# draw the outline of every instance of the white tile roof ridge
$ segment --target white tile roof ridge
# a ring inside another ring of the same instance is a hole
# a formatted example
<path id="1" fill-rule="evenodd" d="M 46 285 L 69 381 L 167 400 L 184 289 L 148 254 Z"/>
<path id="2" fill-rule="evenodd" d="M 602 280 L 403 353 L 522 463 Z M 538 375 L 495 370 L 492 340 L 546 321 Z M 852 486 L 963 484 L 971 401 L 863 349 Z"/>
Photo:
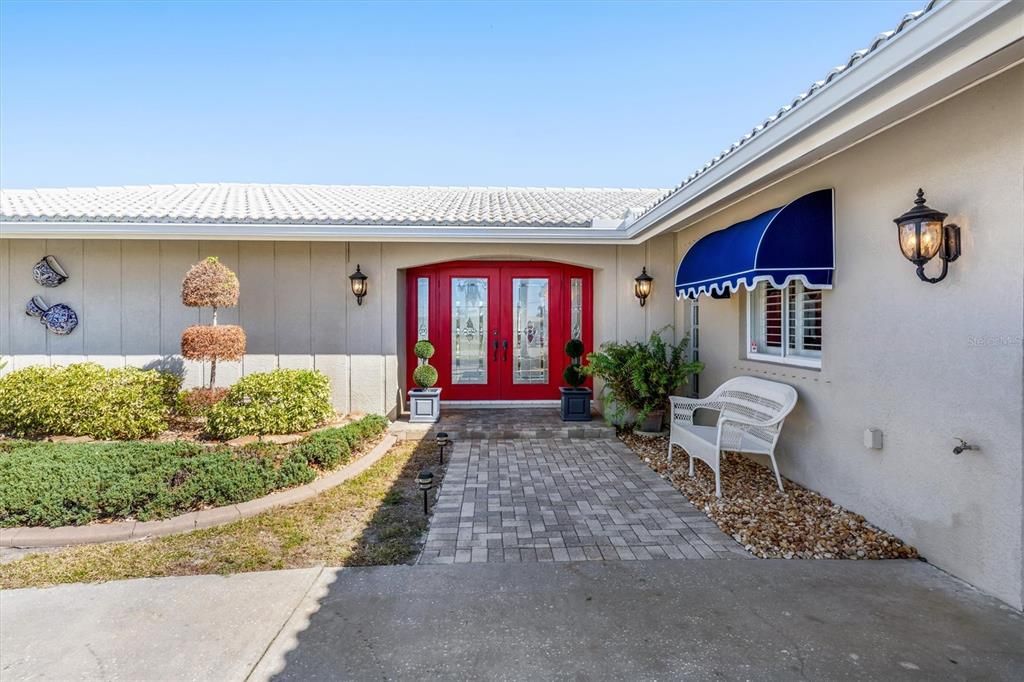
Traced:
<path id="1" fill-rule="evenodd" d="M 750 140 L 827 86 L 837 77 L 856 65 L 892 38 L 903 31 L 907 26 L 932 10 L 939 0 L 930 0 L 923 9 L 905 14 L 893 30 L 885 31 L 876 35 L 868 47 L 853 52 L 845 63 L 834 67 L 827 73 L 824 79 L 814 81 L 806 91 L 799 94 L 790 103 L 783 106 L 726 149 L 721 152 L 703 165 L 656 202 L 646 207 L 637 219 L 650 212 L 690 184 Z"/>

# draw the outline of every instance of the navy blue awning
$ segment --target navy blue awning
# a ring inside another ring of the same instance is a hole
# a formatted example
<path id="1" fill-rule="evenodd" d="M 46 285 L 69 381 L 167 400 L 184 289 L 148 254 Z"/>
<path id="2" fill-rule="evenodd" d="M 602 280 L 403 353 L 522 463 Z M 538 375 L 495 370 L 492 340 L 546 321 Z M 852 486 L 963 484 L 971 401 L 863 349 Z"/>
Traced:
<path id="1" fill-rule="evenodd" d="M 696 242 L 681 260 L 677 270 L 675 287 L 677 297 L 695 298 L 702 294 L 720 294 L 738 290 L 740 284 L 751 290 L 759 281 L 768 281 L 778 288 L 799 279 L 807 288 L 828 289 L 832 287 L 834 267 L 833 189 L 823 189 L 803 196 L 782 207 L 767 211 L 755 217 L 707 235 Z"/>

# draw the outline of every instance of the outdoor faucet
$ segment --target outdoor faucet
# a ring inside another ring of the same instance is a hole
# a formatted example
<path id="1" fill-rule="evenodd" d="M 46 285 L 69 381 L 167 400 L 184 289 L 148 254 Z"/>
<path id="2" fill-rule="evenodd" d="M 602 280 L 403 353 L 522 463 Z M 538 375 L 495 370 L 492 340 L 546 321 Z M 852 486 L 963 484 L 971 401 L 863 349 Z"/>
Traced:
<path id="1" fill-rule="evenodd" d="M 964 439 L 956 437 L 954 438 L 959 441 L 959 445 L 955 446 L 953 449 L 953 455 L 959 455 L 966 451 L 979 451 L 980 447 L 976 445 L 967 443 Z"/>

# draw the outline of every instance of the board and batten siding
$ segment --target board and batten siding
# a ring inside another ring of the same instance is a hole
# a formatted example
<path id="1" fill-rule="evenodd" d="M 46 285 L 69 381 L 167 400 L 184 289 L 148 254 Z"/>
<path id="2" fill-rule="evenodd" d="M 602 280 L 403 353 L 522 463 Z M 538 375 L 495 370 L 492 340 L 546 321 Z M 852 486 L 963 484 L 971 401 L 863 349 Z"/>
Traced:
<path id="1" fill-rule="evenodd" d="M 208 380 L 208 365 L 180 359 L 180 335 L 186 326 L 210 322 L 212 310 L 185 307 L 180 298 L 182 278 L 191 265 L 208 256 L 216 256 L 238 274 L 242 284 L 239 306 L 218 311 L 219 323 L 242 325 L 248 337 L 248 353 L 242 362 L 222 362 L 218 368 L 218 385 L 228 385 L 245 373 L 281 368 L 320 369 L 331 378 L 334 406 L 341 412 L 350 411 L 349 340 L 347 320 L 355 303 L 348 289 L 347 243 L 200 241 L 28 240 L 0 240 L 0 356 L 9 360 L 5 372 L 33 364 L 60 365 L 91 360 L 107 367 L 134 366 L 184 371 L 186 386 Z M 24 315 L 24 304 L 36 294 L 50 304 L 67 303 L 80 315 L 80 325 L 72 334 L 62 337 L 48 333 L 38 319 Z M 55 255 L 71 276 L 57 288 L 42 288 L 32 279 L 32 265 L 47 254 Z M 376 400 L 363 406 L 363 410 L 383 410 L 383 390 L 376 390 Z M 365 330 L 365 321 L 352 312 L 352 318 Z"/>
<path id="2" fill-rule="evenodd" d="M 335 408 L 340 412 L 373 412 L 397 416 L 405 377 L 404 269 L 454 259 L 555 260 L 594 269 L 595 342 L 638 339 L 672 322 L 674 299 L 670 285 L 674 270 L 672 236 L 667 235 L 640 246 L 381 243 L 354 242 L 146 240 L 0 239 L 0 356 L 9 360 L 4 373 L 33 364 L 59 365 L 90 360 L 109 367 L 130 365 L 183 372 L 186 388 L 208 381 L 208 365 L 180 358 L 180 335 L 186 326 L 211 322 L 211 309 L 186 308 L 180 301 L 181 282 L 190 265 L 213 255 L 238 274 L 241 288 L 239 306 L 218 311 L 219 323 L 242 325 L 247 335 L 247 353 L 242 361 L 218 364 L 218 386 L 228 386 L 244 374 L 282 368 L 316 369 L 329 376 Z M 49 304 L 66 303 L 78 312 L 81 324 L 70 336 L 49 335 L 38 319 L 24 315 L 24 306 L 33 295 L 41 295 Z M 35 284 L 30 270 L 46 254 L 54 254 L 71 275 L 67 282 L 50 290 Z M 633 279 L 645 265 L 657 279 L 653 294 L 643 309 L 633 296 Z M 352 296 L 348 277 L 358 263 L 370 278 L 368 294 L 360 307 Z"/>

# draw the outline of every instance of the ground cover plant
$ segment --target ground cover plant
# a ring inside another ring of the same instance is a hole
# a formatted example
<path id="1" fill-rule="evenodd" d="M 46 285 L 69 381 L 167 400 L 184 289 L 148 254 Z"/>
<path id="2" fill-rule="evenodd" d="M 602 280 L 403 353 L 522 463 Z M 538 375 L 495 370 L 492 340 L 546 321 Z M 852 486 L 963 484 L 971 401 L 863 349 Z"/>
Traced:
<path id="1" fill-rule="evenodd" d="M 167 518 L 188 511 L 250 500 L 276 490 L 311 482 L 320 470 L 328 470 L 349 461 L 354 453 L 374 442 L 387 428 L 387 419 L 374 415 L 341 427 L 311 434 L 291 448 L 261 441 L 237 448 L 222 446 L 208 447 L 190 442 L 57 443 L 34 441 L 0 441 L 0 526 L 46 526 L 79 525 L 99 520 L 135 519 L 144 520 Z"/>
<path id="2" fill-rule="evenodd" d="M 724 453 L 722 460 L 722 498 L 716 497 L 713 474 L 703 462 L 695 462 L 695 477 L 688 476 L 689 459 L 685 453 L 677 447 L 671 465 L 667 460 L 668 439 L 664 437 L 646 437 L 624 432 L 619 436 L 646 463 L 685 495 L 695 507 L 701 510 L 725 532 L 759 558 L 798 559 L 904 559 L 917 557 L 917 550 L 891 534 L 872 525 L 863 517 L 836 504 L 822 495 L 784 478 L 785 493 L 779 492 L 772 472 L 761 464 L 737 453 Z"/>
<path id="3" fill-rule="evenodd" d="M 421 469 L 434 468 L 435 484 L 439 485 L 444 472 L 436 467 L 437 449 L 432 441 L 403 441 L 364 473 L 310 500 L 214 528 L 142 541 L 73 547 L 49 552 L 39 552 L 0 564 L 0 589 L 146 577 L 242 572 L 318 566 L 358 566 L 411 563 L 417 556 L 428 519 L 422 512 L 422 496 L 414 480 Z"/>
<path id="4" fill-rule="evenodd" d="M 94 363 L 79 363 L 63 367 L 32 366 L 0 376 L 0 433 L 20 437 L 42 437 L 54 435 L 87 436 L 99 439 L 134 439 L 154 436 L 167 428 L 167 417 L 174 404 L 181 380 L 173 374 L 131 367 L 108 369 Z"/>

